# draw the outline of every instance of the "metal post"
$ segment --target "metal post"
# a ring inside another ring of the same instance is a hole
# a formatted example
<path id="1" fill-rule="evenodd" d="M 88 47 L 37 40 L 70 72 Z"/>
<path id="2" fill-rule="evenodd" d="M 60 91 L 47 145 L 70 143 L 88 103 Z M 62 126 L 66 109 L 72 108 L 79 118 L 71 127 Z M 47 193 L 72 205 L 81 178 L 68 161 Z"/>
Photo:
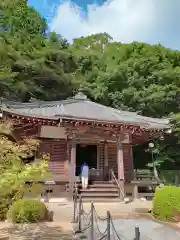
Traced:
<path id="1" fill-rule="evenodd" d="M 76 216 L 77 202 L 77 197 L 75 194 L 73 201 L 74 201 L 74 205 L 73 216 L 73 221 L 75 224 L 76 220 Z"/>
<path id="2" fill-rule="evenodd" d="M 107 240 L 110 240 L 111 238 L 111 216 L 109 211 L 107 211 Z"/>
<path id="3" fill-rule="evenodd" d="M 92 201 L 91 203 L 91 213 L 90 218 L 91 216 L 91 223 L 90 221 L 91 226 L 90 231 L 90 240 L 94 240 L 94 206 Z"/>
<path id="4" fill-rule="evenodd" d="M 79 207 L 78 220 L 78 231 L 81 232 L 82 232 L 82 223 L 81 219 L 82 209 L 82 200 L 80 196 L 79 201 Z"/>
<path id="5" fill-rule="evenodd" d="M 134 240 L 140 240 L 140 234 L 139 227 L 135 227 L 135 236 Z"/>

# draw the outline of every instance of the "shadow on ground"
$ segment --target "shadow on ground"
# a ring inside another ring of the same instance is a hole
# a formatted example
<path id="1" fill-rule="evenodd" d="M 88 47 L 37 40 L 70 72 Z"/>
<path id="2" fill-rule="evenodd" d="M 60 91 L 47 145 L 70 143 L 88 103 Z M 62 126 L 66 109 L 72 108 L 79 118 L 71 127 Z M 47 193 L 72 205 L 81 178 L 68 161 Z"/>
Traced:
<path id="1" fill-rule="evenodd" d="M 38 224 L 25 224 L 21 225 L 21 224 L 7 226 L 3 228 L 0 229 L 0 235 L 8 235 L 10 240 L 17 240 L 15 239 L 22 240 L 48 240 L 72 240 L 73 238 L 73 234 L 72 232 L 67 230 L 65 231 L 61 228 L 63 227 L 57 226 L 57 223 L 54 227 L 53 224 L 54 223 L 42 223 Z"/>

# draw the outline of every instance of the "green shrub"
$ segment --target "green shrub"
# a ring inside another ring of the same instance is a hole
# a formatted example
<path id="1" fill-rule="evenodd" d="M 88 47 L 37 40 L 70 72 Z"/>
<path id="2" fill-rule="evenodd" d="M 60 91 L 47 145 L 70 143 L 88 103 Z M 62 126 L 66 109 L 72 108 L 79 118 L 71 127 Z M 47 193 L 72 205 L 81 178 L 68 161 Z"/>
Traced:
<path id="1" fill-rule="evenodd" d="M 8 204 L 6 204 L 5 199 L 0 199 L 0 221 L 2 221 L 6 220 L 6 216 L 8 211 Z"/>
<path id="2" fill-rule="evenodd" d="M 157 189 L 154 196 L 153 201 L 153 207 L 152 212 L 155 218 L 166 221 L 175 221 L 178 219 L 175 219 L 175 212 L 179 212 L 180 210 L 180 187 L 172 186 L 165 186 L 161 188 L 159 188 Z"/>
<path id="3" fill-rule="evenodd" d="M 16 200 L 22 199 L 23 195 L 23 193 L 22 192 L 14 191 L 13 191 L 9 194 L 4 194 L 0 195 L 0 221 L 2 221 L 6 220 L 7 216 L 8 209 L 9 209 L 13 202 L 18 201 Z"/>
<path id="4" fill-rule="evenodd" d="M 48 211 L 45 204 L 42 202 L 38 200 L 32 199 L 22 199 L 13 203 L 8 212 L 8 219 L 12 220 L 13 223 L 21 223 L 30 222 L 30 223 L 43 221 L 47 220 L 48 216 Z"/>

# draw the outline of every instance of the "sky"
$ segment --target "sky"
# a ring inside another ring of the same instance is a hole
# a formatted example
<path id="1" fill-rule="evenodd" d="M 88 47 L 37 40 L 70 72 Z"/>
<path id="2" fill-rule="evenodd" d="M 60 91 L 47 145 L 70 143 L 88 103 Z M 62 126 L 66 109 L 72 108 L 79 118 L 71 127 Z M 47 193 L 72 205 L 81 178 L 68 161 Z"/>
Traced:
<path id="1" fill-rule="evenodd" d="M 37 9 L 47 20 L 50 30 L 62 35 L 65 38 L 70 41 L 74 38 L 85 36 L 90 34 L 107 32 L 108 34 L 112 36 L 115 41 L 119 41 L 123 43 L 128 43 L 135 41 L 146 42 L 150 44 L 161 44 L 169 48 L 180 50 L 180 0 L 95 0 L 29 0 L 29 5 Z"/>

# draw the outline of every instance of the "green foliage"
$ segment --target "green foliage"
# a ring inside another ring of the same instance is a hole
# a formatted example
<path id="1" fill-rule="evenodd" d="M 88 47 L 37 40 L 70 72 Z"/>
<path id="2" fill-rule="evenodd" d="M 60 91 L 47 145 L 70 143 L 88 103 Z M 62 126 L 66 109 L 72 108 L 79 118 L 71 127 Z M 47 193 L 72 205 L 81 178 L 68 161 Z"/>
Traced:
<path id="1" fill-rule="evenodd" d="M 150 45 L 143 43 L 134 42 L 129 44 L 122 44 L 118 42 L 113 42 L 112 37 L 105 33 L 94 34 L 90 36 L 74 39 L 73 44 L 69 44 L 62 36 L 56 34 L 55 32 L 47 33 L 47 26 L 45 21 L 36 10 L 28 6 L 26 1 L 22 0 L 11 1 L 3 0 L 1 4 L 2 13 L 1 24 L 3 31 L 1 31 L 0 52 L 0 94 L 8 98 L 17 98 L 24 101 L 28 100 L 32 97 L 48 100 L 63 99 L 73 94 L 73 92 L 79 88 L 83 89 L 91 98 L 102 103 L 118 108 L 140 112 L 145 115 L 159 117 L 166 116 L 172 112 L 176 113 L 179 112 L 178 104 L 176 100 L 176 96 L 179 92 L 180 60 L 180 52 L 167 49 L 160 45 Z"/>
<path id="2" fill-rule="evenodd" d="M 90 36 L 74 39 L 72 44 L 68 43 L 66 39 L 54 32 L 49 33 L 46 22 L 35 9 L 28 6 L 26 0 L 0 0 L 0 96 L 13 100 L 29 101 L 32 98 L 43 100 L 60 100 L 71 96 L 80 88 L 87 94 L 89 98 L 103 104 L 123 110 L 135 111 L 143 115 L 155 117 L 166 117 L 173 113 L 173 132 L 172 137 L 161 143 L 156 147 L 159 152 L 156 156 L 156 162 L 160 168 L 165 161 L 170 163 L 166 166 L 178 167 L 180 156 L 180 147 L 179 143 L 180 135 L 180 127 L 178 118 L 179 110 L 179 103 L 176 98 L 179 94 L 180 82 L 180 51 L 168 49 L 160 45 L 150 45 L 145 43 L 135 42 L 128 44 L 113 41 L 112 37 L 105 33 L 94 34 Z"/>
<path id="3" fill-rule="evenodd" d="M 154 141 L 155 147 L 153 150 L 154 155 L 155 163 L 158 168 L 158 169 L 169 170 L 175 170 L 180 169 L 180 150 L 179 152 L 180 146 L 180 117 L 179 113 L 175 114 L 171 114 L 169 115 L 171 127 L 172 129 L 172 133 L 168 135 L 166 135 L 163 141 L 158 139 L 159 140 Z"/>
<path id="4" fill-rule="evenodd" d="M 12 1 L 4 0 L 0 5 L 0 29 L 1 27 L 0 36 L 0 95 L 7 98 L 25 101 L 28 101 L 31 97 L 40 99 L 49 100 L 67 98 L 65 97 L 71 96 L 75 86 L 73 82 L 74 76 L 74 72 L 76 65 L 72 54 L 68 47 L 67 41 L 60 36 L 54 33 L 50 34 L 50 37 L 46 34 L 47 30 L 47 26 L 45 21 L 36 10 L 28 6 L 26 1 L 22 0 Z"/>
<path id="5" fill-rule="evenodd" d="M 175 211 L 180 211 L 180 188 L 175 186 L 164 186 L 166 187 L 158 188 L 156 191 L 154 195 L 153 202 L 153 210 L 152 210 L 154 217 L 160 220 L 167 221 L 174 221 L 175 219 Z"/>
<path id="6" fill-rule="evenodd" d="M 180 60 L 180 52 L 167 49 L 160 45 L 155 45 L 151 46 L 147 44 L 134 42 L 130 44 L 123 44 L 116 42 L 109 41 L 109 36 L 102 34 L 101 34 L 95 36 L 79 39 L 79 45 L 77 45 L 77 39 L 74 43 L 74 50 L 78 56 L 78 76 L 83 75 L 85 80 L 81 84 L 84 89 L 89 90 L 90 95 L 98 100 L 114 107 L 129 110 L 138 111 L 148 116 L 160 117 L 165 116 L 172 112 L 179 112 L 178 104 L 176 101 L 176 96 L 179 91 Z"/>
<path id="7" fill-rule="evenodd" d="M 39 222 L 47 220 L 48 215 L 48 211 L 45 204 L 42 202 L 38 200 L 32 199 L 22 199 L 13 203 L 8 212 L 8 219 L 12 220 L 13 223 L 24 223 L 31 222 L 29 223 Z"/>
<path id="8" fill-rule="evenodd" d="M 13 191 L 9 194 L 3 194 L 5 195 L 1 196 L 0 201 L 0 221 L 2 221 L 6 220 L 8 210 L 12 203 L 19 199 L 21 199 L 23 197 L 23 193 L 18 191 Z"/>
<path id="9" fill-rule="evenodd" d="M 7 210 L 12 203 L 18 199 L 22 198 L 25 194 L 30 192 L 34 193 L 38 192 L 39 181 L 47 180 L 48 174 L 48 157 L 44 156 L 40 159 L 32 164 L 25 164 L 25 159 L 29 157 L 34 156 L 39 143 L 35 140 L 31 139 L 26 139 L 22 145 L 18 145 L 15 141 L 11 141 L 12 134 L 9 125 L 0 124 L 0 176 L 1 174 L 0 183 L 0 219 L 5 219 Z M 27 184 L 28 181 L 32 184 Z"/>

